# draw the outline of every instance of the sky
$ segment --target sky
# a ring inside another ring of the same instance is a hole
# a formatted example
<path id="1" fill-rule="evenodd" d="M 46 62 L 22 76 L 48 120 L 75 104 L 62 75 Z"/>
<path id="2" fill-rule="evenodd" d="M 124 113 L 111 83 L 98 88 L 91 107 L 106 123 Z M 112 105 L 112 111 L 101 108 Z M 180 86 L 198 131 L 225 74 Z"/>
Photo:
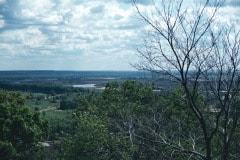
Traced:
<path id="1" fill-rule="evenodd" d="M 0 0 L 0 70 L 95 70 L 135 70 L 129 63 L 136 63 L 138 59 L 136 47 L 142 39 L 143 32 L 146 27 L 145 23 L 137 18 L 137 15 L 129 0 Z M 226 2 L 220 9 L 222 18 L 229 20 L 234 20 L 240 17 L 240 0 L 226 0 Z M 139 0 L 140 6 L 147 8 L 151 7 L 151 0 Z M 191 5 L 190 1 L 197 1 L 195 0 L 185 0 Z"/>

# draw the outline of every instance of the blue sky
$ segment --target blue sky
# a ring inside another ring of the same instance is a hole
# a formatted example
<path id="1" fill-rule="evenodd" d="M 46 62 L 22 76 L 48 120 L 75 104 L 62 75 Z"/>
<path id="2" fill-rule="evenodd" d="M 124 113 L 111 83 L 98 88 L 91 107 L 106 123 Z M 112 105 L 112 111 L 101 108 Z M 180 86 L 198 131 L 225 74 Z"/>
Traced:
<path id="1" fill-rule="evenodd" d="M 133 70 L 129 63 L 137 62 L 137 57 L 136 46 L 141 40 L 145 26 L 143 22 L 136 18 L 136 14 L 131 4 L 128 0 L 0 0 L 0 70 L 85 70 Z M 234 20 L 240 17 L 240 0 L 227 0 L 225 4 L 220 11 L 221 15 L 218 18 L 222 20 Z M 140 0 L 141 5 L 145 8 L 150 8 L 150 0 Z M 188 0 L 188 3 L 192 2 L 197 0 Z"/>

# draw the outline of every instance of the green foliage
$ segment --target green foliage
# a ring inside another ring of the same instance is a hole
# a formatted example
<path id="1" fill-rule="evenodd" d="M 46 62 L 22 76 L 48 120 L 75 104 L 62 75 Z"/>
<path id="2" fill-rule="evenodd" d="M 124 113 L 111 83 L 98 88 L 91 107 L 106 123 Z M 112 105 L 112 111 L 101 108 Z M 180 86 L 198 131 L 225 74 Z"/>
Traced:
<path id="1" fill-rule="evenodd" d="M 58 107 L 59 105 L 59 100 L 58 103 L 51 103 L 52 99 L 53 99 L 52 96 L 46 95 L 48 94 L 36 93 L 31 93 L 23 92 L 22 94 L 24 98 L 25 96 L 25 105 L 30 107 L 33 110 L 35 110 L 36 107 L 40 110 L 46 109 L 50 107 Z"/>
<path id="2" fill-rule="evenodd" d="M 73 134 L 74 130 L 73 123 L 73 118 L 72 120 L 73 112 L 70 110 L 50 110 L 49 111 L 43 112 L 42 113 L 44 117 L 45 118 L 47 119 L 50 127 L 49 138 L 49 140 L 58 140 L 62 138 L 65 134 Z"/>
<path id="3" fill-rule="evenodd" d="M 3 141 L 0 141 L 0 150 L 1 160 L 13 160 L 18 158 L 19 156 L 17 153 L 17 152 L 14 147 L 13 147 L 11 143 Z"/>
<path id="4" fill-rule="evenodd" d="M 60 101 L 60 108 L 59 109 L 63 110 L 72 109 L 76 109 L 77 107 L 77 105 L 75 101 L 73 100 L 64 99 Z"/>
<path id="5" fill-rule="evenodd" d="M 91 93 L 87 95 L 79 95 L 75 102 L 78 106 L 77 112 L 74 114 L 73 125 L 75 129 L 74 134 L 70 134 L 65 140 L 64 146 L 64 157 L 67 159 L 132 159 L 147 158 L 146 156 L 142 156 L 144 147 L 140 147 L 140 142 L 138 142 L 136 137 L 129 134 L 129 125 L 133 125 L 132 131 L 138 128 L 137 121 L 138 119 L 145 119 L 151 111 L 151 110 L 149 105 L 154 103 L 156 97 L 155 96 L 150 88 L 144 85 L 131 81 L 127 81 L 120 85 L 116 82 L 112 82 L 107 84 L 105 89 L 102 94 L 98 95 L 98 94 Z"/>
<path id="6" fill-rule="evenodd" d="M 61 94 L 73 92 L 77 93 L 80 92 L 88 92 L 82 88 L 77 88 L 64 86 L 56 85 L 52 85 L 34 84 L 18 84 L 8 83 L 0 82 L 0 89 L 3 89 L 11 91 L 21 91 L 25 92 L 27 91 L 29 92 L 42 93 L 54 95 L 57 94 Z"/>
<path id="7" fill-rule="evenodd" d="M 76 134 L 75 134 L 67 139 L 66 140 L 64 144 L 64 158 L 67 159 L 96 160 L 115 159 L 126 159 L 122 156 L 124 156 L 118 148 L 117 148 L 119 141 L 113 134 L 109 132 L 105 123 L 102 119 L 102 118 L 92 114 L 85 112 L 80 112 L 76 114 L 75 122 L 76 120 Z"/>
<path id="8" fill-rule="evenodd" d="M 146 144 L 152 145 L 144 138 L 139 138 L 148 136 L 146 133 L 141 131 L 142 124 L 149 123 L 149 119 L 153 113 L 158 111 L 159 109 L 160 96 L 157 95 L 152 92 L 152 88 L 150 87 L 134 81 L 126 81 L 120 85 L 116 82 L 107 83 L 106 88 L 99 98 L 98 107 L 100 115 L 106 115 L 108 122 L 108 130 L 112 133 L 116 135 L 122 141 L 127 141 L 128 145 L 126 152 L 130 155 L 131 159 L 149 159 L 150 157 L 154 157 L 152 152 L 147 148 L 150 147 Z"/>
<path id="9" fill-rule="evenodd" d="M 99 108 L 101 113 L 102 111 L 102 114 L 106 114 L 114 119 L 116 119 L 129 115 L 134 115 L 138 114 L 139 116 L 151 111 L 150 106 L 151 105 L 155 103 L 157 98 L 153 93 L 151 88 L 142 84 L 138 83 L 134 81 L 125 81 L 121 86 L 115 82 L 111 82 L 106 85 L 106 89 L 104 91 L 101 95 L 99 102 Z"/>
<path id="10" fill-rule="evenodd" d="M 186 100 L 186 96 L 182 88 L 174 88 L 165 94 L 153 92 L 151 87 L 134 81 L 126 81 L 122 83 L 112 82 L 106 84 L 106 89 L 102 92 L 90 92 L 86 94 L 77 93 L 61 95 L 59 98 L 55 95 L 57 103 L 51 104 L 52 96 L 45 99 L 44 95 L 32 94 L 27 101 L 31 105 L 39 108 L 40 111 L 50 105 L 56 105 L 66 102 L 61 108 L 66 110 L 45 110 L 40 114 L 49 120 L 50 132 L 50 140 L 57 144 L 52 148 L 42 148 L 36 152 L 36 144 L 44 132 L 46 126 L 41 119 L 39 113 L 35 113 L 24 106 L 24 100 L 20 93 L 0 91 L 0 122 L 1 128 L 0 149 L 6 156 L 2 159 L 17 159 L 24 157 L 31 157 L 31 159 L 67 159 L 95 160 L 116 159 L 139 160 L 152 159 L 156 160 L 165 159 L 183 160 L 189 158 L 189 153 L 182 150 L 184 149 L 189 150 L 196 149 L 200 154 L 205 152 L 200 126 Z M 195 96 L 194 100 L 201 110 L 205 117 L 210 117 L 205 121 L 209 126 L 212 124 L 214 115 L 207 110 L 204 97 L 199 94 Z M 222 146 L 221 140 L 222 136 L 221 131 L 216 131 L 218 132 L 211 142 L 212 146 Z M 231 146 L 231 153 L 236 153 L 239 149 L 239 135 L 234 133 L 233 137 L 236 141 Z M 218 147 L 213 147 L 213 154 L 220 152 Z M 197 156 L 191 155 L 193 159 L 200 159 Z M 40 103 L 37 105 L 33 104 L 36 100 Z M 34 151 L 36 154 L 30 156 Z M 239 125 L 236 130 L 239 132 Z M 39 100 L 35 99 L 39 96 Z M 73 103 L 75 107 L 71 107 Z"/>
<path id="11" fill-rule="evenodd" d="M 5 152 L 4 156 L 8 157 L 9 156 L 11 157 L 17 155 L 18 158 L 22 159 L 28 157 L 36 150 L 38 141 L 44 136 L 46 136 L 48 129 L 48 122 L 40 118 L 40 114 L 38 112 L 34 112 L 29 108 L 24 105 L 24 99 L 19 92 L 7 92 L 1 90 L 0 93 L 0 130 L 1 152 L 1 157 L 3 157 L 3 153 Z"/>
<path id="12" fill-rule="evenodd" d="M 131 159 L 165 159 L 170 157 L 174 159 L 186 159 L 189 155 L 179 154 L 175 150 L 176 154 L 172 154 L 173 150 L 170 146 L 180 143 L 183 148 L 190 149 L 192 148 L 191 137 L 193 135 L 198 137 L 200 131 L 199 124 L 188 105 L 184 95 L 184 91 L 180 88 L 176 88 L 172 90 L 167 94 L 164 95 L 154 94 L 151 87 L 132 81 L 127 81 L 120 85 L 118 83 L 114 82 L 107 84 L 106 88 L 99 98 L 98 107 L 100 115 L 105 115 L 108 122 L 108 130 L 118 136 L 122 140 L 127 140 L 130 145 L 128 145 L 128 153 L 131 157 Z M 195 147 L 201 148 L 203 141 L 199 138 L 195 138 Z M 203 106 L 203 97 L 198 94 L 196 101 L 199 105 Z"/>
<path id="13" fill-rule="evenodd" d="M 107 103 L 110 102 L 116 102 L 114 103 L 120 102 L 120 103 L 124 101 L 127 102 L 131 102 L 135 103 L 144 104 L 151 102 L 151 101 L 153 97 L 153 93 L 151 88 L 140 83 L 138 83 L 134 81 L 125 81 L 121 86 L 116 82 L 111 82 L 106 85 L 106 88 L 102 94 L 102 101 Z"/>

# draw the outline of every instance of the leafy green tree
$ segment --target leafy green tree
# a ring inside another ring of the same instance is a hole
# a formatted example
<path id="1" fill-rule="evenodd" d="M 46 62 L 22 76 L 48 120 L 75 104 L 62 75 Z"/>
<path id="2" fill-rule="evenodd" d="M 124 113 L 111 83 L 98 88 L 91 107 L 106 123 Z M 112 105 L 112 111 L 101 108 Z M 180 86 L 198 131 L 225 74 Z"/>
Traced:
<path id="1" fill-rule="evenodd" d="M 131 157 L 131 159 L 148 159 L 154 157 L 152 152 L 150 152 L 149 147 L 151 142 L 143 137 L 150 136 L 146 132 L 142 130 L 142 124 L 149 124 L 149 119 L 152 115 L 152 113 L 161 112 L 160 105 L 161 101 L 161 97 L 153 93 L 152 88 L 146 85 L 132 81 L 126 81 L 120 85 L 116 82 L 111 82 L 106 85 L 106 89 L 104 91 L 101 95 L 98 105 L 99 113 L 106 116 L 109 120 L 108 126 L 108 130 L 119 137 L 123 141 L 128 141 L 128 148 L 127 152 Z"/>
<path id="2" fill-rule="evenodd" d="M 17 152 L 14 147 L 13 147 L 11 143 L 3 141 L 0 141 L 0 150 L 1 154 L 0 152 L 1 158 L 3 160 L 11 160 L 16 159 L 20 156 L 17 154 Z"/>
<path id="3" fill-rule="evenodd" d="M 0 90 L 0 146 L 1 152 L 0 150 L 1 157 L 5 157 L 7 159 L 30 159 L 31 155 L 37 150 L 37 146 L 42 137 L 46 136 L 48 131 L 48 123 L 40 117 L 40 113 L 32 111 L 32 110 L 24 105 L 24 99 L 19 92 L 8 92 Z"/>
<path id="4" fill-rule="evenodd" d="M 136 137 L 140 125 L 138 123 L 141 121 L 147 121 L 149 113 L 152 113 L 152 109 L 158 105 L 157 101 L 158 97 L 152 91 L 150 87 L 134 81 L 127 81 L 121 84 L 114 82 L 106 83 L 106 88 L 100 95 L 91 93 L 88 95 L 79 95 L 79 99 L 76 103 L 78 107 L 73 117 L 74 134 L 71 134 L 66 137 L 63 144 L 64 148 L 64 158 L 67 159 L 147 159 L 152 156 L 143 144 L 145 143 L 146 139 L 140 139 Z"/>
<path id="5" fill-rule="evenodd" d="M 102 118 L 92 113 L 88 112 L 79 112 L 75 114 L 76 130 L 75 135 L 69 135 L 65 138 L 63 150 L 64 150 L 63 159 L 72 159 L 91 160 L 95 160 L 116 159 L 129 159 L 126 153 L 122 151 L 119 147 L 121 143 L 119 139 L 109 132 L 105 122 Z"/>

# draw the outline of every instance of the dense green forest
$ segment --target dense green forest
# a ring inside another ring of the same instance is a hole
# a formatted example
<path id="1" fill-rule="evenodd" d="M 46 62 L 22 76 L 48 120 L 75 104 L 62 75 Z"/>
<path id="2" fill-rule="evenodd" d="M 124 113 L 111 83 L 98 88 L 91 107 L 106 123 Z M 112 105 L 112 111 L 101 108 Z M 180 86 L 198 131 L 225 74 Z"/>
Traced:
<path id="1" fill-rule="evenodd" d="M 185 99 L 184 91 L 180 87 L 171 89 L 167 92 L 153 92 L 153 86 L 146 85 L 135 81 L 125 81 L 124 83 L 110 82 L 106 84 L 106 88 L 102 91 L 89 90 L 85 91 L 68 92 L 59 94 L 55 92 L 47 94 L 46 92 L 40 93 L 30 92 L 0 91 L 0 154 L 1 160 L 20 159 L 42 159 L 81 160 L 132 159 L 136 160 L 143 159 L 174 159 L 178 160 L 193 159 L 204 159 L 200 156 L 206 151 L 202 139 L 201 129 L 196 118 L 192 113 Z M 239 157 L 240 127 L 238 122 L 237 129 L 233 136 L 234 140 L 230 145 L 229 154 L 233 157 Z M 221 155 L 222 149 L 222 135 L 220 129 L 212 141 L 213 149 L 213 154 L 217 156 Z M 216 113 L 205 107 L 205 115 L 209 114 L 209 122 L 211 122 L 211 117 Z M 196 101 L 200 104 L 205 102 L 204 98 L 200 93 Z"/>

